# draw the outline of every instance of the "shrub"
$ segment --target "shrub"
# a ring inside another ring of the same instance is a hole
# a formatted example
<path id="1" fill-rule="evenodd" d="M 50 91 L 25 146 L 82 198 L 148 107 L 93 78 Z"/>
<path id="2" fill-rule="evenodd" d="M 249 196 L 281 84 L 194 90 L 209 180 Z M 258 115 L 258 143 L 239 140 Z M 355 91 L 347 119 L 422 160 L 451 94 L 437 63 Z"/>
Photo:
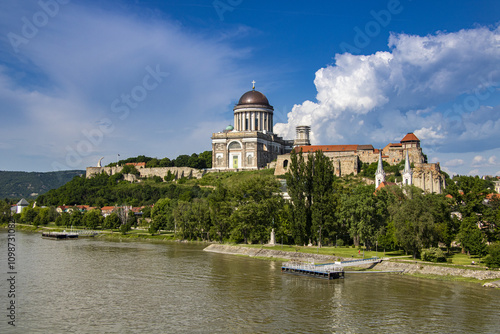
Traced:
<path id="1" fill-rule="evenodd" d="M 492 244 L 488 246 L 487 251 L 488 249 L 488 254 L 485 258 L 484 261 L 489 268 L 500 268 L 500 243 L 495 243 L 497 244 Z"/>
<path id="2" fill-rule="evenodd" d="M 426 249 L 423 249 L 421 253 L 421 259 L 425 261 L 438 262 L 446 262 L 446 257 L 443 251 L 439 248 L 430 248 Z"/>
<path id="3" fill-rule="evenodd" d="M 336 245 L 339 247 L 340 247 L 344 246 L 344 242 L 343 239 L 339 239 L 336 241 Z"/>

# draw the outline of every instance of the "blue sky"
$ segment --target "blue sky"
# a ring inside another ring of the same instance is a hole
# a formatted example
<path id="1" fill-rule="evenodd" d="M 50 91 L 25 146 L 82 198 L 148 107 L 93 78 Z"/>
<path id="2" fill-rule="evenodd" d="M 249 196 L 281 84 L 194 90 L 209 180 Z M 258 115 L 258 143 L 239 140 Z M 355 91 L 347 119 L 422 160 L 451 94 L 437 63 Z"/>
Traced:
<path id="1" fill-rule="evenodd" d="M 104 164 L 126 157 L 144 155 L 161 158 L 211 150 L 210 136 L 232 122 L 232 108 L 242 94 L 251 89 L 252 80 L 256 81 L 256 88 L 267 96 L 275 111 L 275 132 L 292 140 L 296 125 L 311 125 L 314 144 L 371 144 L 380 148 L 391 142 L 398 142 L 408 132 L 416 133 L 430 162 L 440 162 L 442 168 L 450 174 L 473 175 L 500 175 L 500 1 L 312 1 L 187 0 L 183 1 L 110 1 L 27 0 L 0 2 L 0 170 L 48 171 L 83 168 L 95 165 L 102 156 Z"/>

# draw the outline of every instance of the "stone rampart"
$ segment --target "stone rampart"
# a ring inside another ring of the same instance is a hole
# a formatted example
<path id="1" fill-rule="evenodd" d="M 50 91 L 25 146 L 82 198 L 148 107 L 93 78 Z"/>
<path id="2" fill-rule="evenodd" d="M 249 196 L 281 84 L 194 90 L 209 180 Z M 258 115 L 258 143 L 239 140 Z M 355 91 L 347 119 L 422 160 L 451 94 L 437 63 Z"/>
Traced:
<path id="1" fill-rule="evenodd" d="M 195 178 L 200 179 L 205 173 L 206 171 L 188 167 L 158 167 L 156 168 L 138 168 L 139 173 L 140 173 L 139 177 L 151 177 L 158 176 L 162 178 L 162 179 L 170 173 L 174 176 L 174 179 L 179 179 L 184 177 L 189 178 Z M 87 167 L 86 172 L 86 177 L 89 178 L 100 173 L 104 172 L 109 175 L 113 175 L 121 171 L 123 167 Z M 135 178 L 129 178 L 126 180 L 132 181 L 136 180 Z"/>

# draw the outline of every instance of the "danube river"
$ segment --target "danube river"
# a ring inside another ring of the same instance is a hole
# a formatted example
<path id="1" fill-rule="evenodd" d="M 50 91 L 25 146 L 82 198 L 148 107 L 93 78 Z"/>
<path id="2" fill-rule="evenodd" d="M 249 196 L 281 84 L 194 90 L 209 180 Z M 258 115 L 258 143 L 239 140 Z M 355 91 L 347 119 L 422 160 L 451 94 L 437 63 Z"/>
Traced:
<path id="1" fill-rule="evenodd" d="M 204 246 L 191 244 L 106 241 L 95 239 L 60 241 L 42 239 L 40 234 L 16 232 L 15 328 L 8 324 L 9 290 L 7 259 L 7 233 L 3 230 L 0 234 L 1 263 L 1 333 L 456 333 L 496 333 L 500 332 L 499 290 L 484 288 L 476 284 L 444 282 L 420 279 L 394 274 L 368 274 L 347 275 L 344 280 L 326 280 L 281 274 L 280 263 L 243 257 L 202 252 Z"/>

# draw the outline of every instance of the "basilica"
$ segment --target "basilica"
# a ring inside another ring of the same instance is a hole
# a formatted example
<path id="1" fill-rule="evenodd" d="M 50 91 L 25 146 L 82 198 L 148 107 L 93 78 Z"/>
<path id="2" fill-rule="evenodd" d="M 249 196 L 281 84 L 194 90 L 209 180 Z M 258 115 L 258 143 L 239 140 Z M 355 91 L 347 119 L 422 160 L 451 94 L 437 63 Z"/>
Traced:
<path id="1" fill-rule="evenodd" d="M 277 159 L 278 156 L 291 152 L 293 145 L 293 141 L 288 141 L 276 135 L 273 131 L 273 109 L 265 95 L 255 89 L 255 84 L 252 90 L 247 92 L 241 96 L 237 105 L 233 108 L 234 112 L 234 127 L 230 125 L 225 130 L 212 134 L 212 169 L 219 170 L 242 170 L 266 168 L 270 162 Z"/>
<path id="2" fill-rule="evenodd" d="M 426 158 L 420 146 L 420 141 L 415 134 L 409 133 L 404 136 L 399 143 L 389 143 L 382 149 L 377 149 L 370 145 L 311 145 L 309 137 L 311 127 L 306 125 L 296 127 L 296 137 L 293 141 L 284 139 L 273 132 L 273 108 L 265 95 L 255 89 L 255 81 L 253 89 L 243 94 L 233 109 L 234 113 L 234 126 L 229 125 L 222 131 L 212 134 L 212 171 L 235 171 L 268 168 L 275 168 L 275 175 L 283 175 L 288 171 L 291 151 L 301 151 L 308 154 L 317 151 L 321 151 L 331 159 L 337 176 L 356 175 L 361 171 L 362 164 L 370 164 L 374 162 L 379 162 L 379 167 L 376 185 L 385 182 L 385 174 L 380 170 L 382 161 L 395 165 L 405 160 L 404 178 L 403 182 L 407 185 L 414 185 L 428 192 L 437 193 L 442 193 L 445 186 L 445 179 L 440 169 L 439 163 L 427 163 Z M 414 167 L 410 169 L 410 161 Z"/>

